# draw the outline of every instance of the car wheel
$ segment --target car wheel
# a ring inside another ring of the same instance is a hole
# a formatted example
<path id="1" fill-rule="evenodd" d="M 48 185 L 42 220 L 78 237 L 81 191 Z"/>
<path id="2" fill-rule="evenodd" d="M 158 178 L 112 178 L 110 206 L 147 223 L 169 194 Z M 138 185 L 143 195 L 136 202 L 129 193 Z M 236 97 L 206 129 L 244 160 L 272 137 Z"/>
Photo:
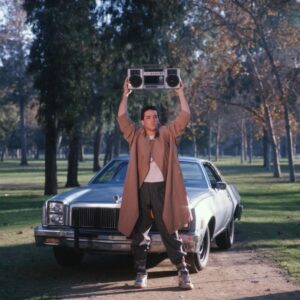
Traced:
<path id="1" fill-rule="evenodd" d="M 187 262 L 189 270 L 192 273 L 196 273 L 200 271 L 206 267 L 208 261 L 210 250 L 210 235 L 209 228 L 207 228 L 205 232 L 205 235 L 203 239 L 202 243 L 198 252 L 194 253 L 188 253 L 187 256 Z"/>
<path id="2" fill-rule="evenodd" d="M 222 233 L 217 236 L 215 240 L 217 245 L 219 249 L 225 250 L 231 248 L 234 242 L 234 232 L 235 228 L 234 223 L 234 219 L 232 219 L 229 223 L 226 228 Z"/>
<path id="3" fill-rule="evenodd" d="M 80 265 L 84 256 L 84 253 L 79 251 L 77 251 L 71 248 L 63 247 L 53 247 L 54 255 L 56 260 L 59 265 L 64 266 L 76 266 Z"/>

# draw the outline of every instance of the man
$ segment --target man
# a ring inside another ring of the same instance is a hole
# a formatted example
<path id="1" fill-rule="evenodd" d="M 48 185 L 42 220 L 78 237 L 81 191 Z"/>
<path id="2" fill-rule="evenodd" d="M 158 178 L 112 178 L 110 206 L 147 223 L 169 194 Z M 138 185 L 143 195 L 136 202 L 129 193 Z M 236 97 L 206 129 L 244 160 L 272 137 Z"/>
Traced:
<path id="1" fill-rule="evenodd" d="M 127 110 L 128 97 L 132 91 L 128 87 L 128 79 L 126 79 L 123 86 L 123 93 L 118 112 L 118 122 L 124 137 L 129 144 L 130 150 L 130 158 L 124 186 L 118 228 L 121 233 L 132 238 L 132 248 L 137 276 L 134 284 L 136 288 L 145 288 L 147 284 L 147 272 L 146 268 L 147 252 L 151 243 L 149 232 L 154 221 L 159 231 L 171 262 L 175 265 L 178 271 L 179 287 L 185 289 L 193 289 L 193 284 L 191 283 L 185 260 L 185 253 L 182 248 L 182 243 L 177 231 L 191 221 L 191 215 L 188 203 L 182 175 L 177 156 L 176 143 L 176 138 L 182 134 L 190 119 L 190 110 L 184 94 L 184 88 L 182 82 L 179 88 L 175 90 L 180 101 L 181 111 L 175 121 L 165 126 L 160 126 L 157 111 L 154 106 L 147 106 L 141 110 L 141 122 L 142 128 L 137 129 L 135 125 L 128 117 Z"/>

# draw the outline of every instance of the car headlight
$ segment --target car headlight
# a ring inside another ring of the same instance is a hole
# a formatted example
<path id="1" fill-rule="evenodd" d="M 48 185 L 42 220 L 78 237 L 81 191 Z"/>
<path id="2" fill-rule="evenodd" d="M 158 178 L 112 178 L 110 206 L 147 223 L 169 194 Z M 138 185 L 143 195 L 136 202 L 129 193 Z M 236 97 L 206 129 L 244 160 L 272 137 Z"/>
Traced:
<path id="1" fill-rule="evenodd" d="M 54 202 L 48 202 L 48 207 L 47 212 L 48 218 L 48 225 L 63 225 L 64 223 L 64 214 L 63 216 L 64 207 L 63 203 L 59 202 Z"/>
<path id="2" fill-rule="evenodd" d="M 49 214 L 48 217 L 48 224 L 51 225 L 63 225 L 63 217 L 62 215 L 54 214 Z"/>
<path id="3" fill-rule="evenodd" d="M 48 213 L 53 213 L 58 214 L 56 213 L 62 214 L 63 212 L 63 203 L 59 202 L 49 202 L 48 205 Z"/>

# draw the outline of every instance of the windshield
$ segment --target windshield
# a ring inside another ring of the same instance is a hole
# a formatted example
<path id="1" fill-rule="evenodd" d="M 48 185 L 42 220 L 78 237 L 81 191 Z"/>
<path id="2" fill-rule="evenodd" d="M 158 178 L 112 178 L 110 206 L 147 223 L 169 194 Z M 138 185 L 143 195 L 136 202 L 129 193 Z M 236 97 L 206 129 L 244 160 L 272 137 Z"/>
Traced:
<path id="1" fill-rule="evenodd" d="M 125 178 L 128 164 L 128 161 L 118 160 L 114 160 L 107 165 L 103 170 L 98 173 L 94 179 L 90 182 L 91 184 L 108 183 L 124 183 Z M 205 178 L 202 170 L 199 164 L 195 162 L 191 162 L 181 161 L 180 164 L 186 186 L 189 187 L 208 188 L 207 182 Z"/>
<path id="2" fill-rule="evenodd" d="M 127 161 L 115 160 L 108 164 L 105 168 L 106 169 L 101 170 L 99 174 L 93 179 L 91 183 L 93 184 L 111 182 L 116 182 L 123 183 L 124 181 L 127 169 L 128 162 Z"/>

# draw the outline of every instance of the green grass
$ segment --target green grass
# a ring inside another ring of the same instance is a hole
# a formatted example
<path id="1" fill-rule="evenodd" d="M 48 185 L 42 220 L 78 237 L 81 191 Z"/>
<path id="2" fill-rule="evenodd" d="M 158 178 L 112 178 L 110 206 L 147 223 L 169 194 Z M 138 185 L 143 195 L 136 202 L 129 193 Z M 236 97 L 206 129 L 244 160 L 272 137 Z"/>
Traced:
<path id="1" fill-rule="evenodd" d="M 245 207 L 242 220 L 238 224 L 237 228 L 239 241 L 238 246 L 244 248 L 253 248 L 266 253 L 276 261 L 294 277 L 300 278 L 300 189 L 299 182 L 293 183 L 288 183 L 288 169 L 285 161 L 282 166 L 283 174 L 282 178 L 276 179 L 271 176 L 269 172 L 265 172 L 261 167 L 261 161 L 256 161 L 250 166 L 246 164 L 242 166 L 237 164 L 237 161 L 231 161 L 230 165 L 226 159 L 225 161 L 221 161 L 217 164 L 222 173 L 227 181 L 236 185 L 241 195 L 243 203 Z M 295 168 L 299 170 L 299 161 Z"/>
<path id="2" fill-rule="evenodd" d="M 43 196 L 44 174 L 44 165 L 42 161 L 30 161 L 28 167 L 21 167 L 18 161 L 11 160 L 0 164 L 0 288 L 0 299 L 50 299 L 75 286 L 99 282 L 100 278 L 111 265 L 100 265 L 96 263 L 88 263 L 79 270 L 73 269 L 63 269 L 56 264 L 51 249 L 47 248 L 38 248 L 34 246 L 33 227 L 40 223 L 42 204 L 47 197 Z M 300 189 L 299 181 L 293 184 L 288 182 L 287 165 L 284 160 L 283 165 L 283 177 L 279 179 L 273 178 L 271 172 L 266 172 L 262 169 L 260 160 L 256 159 L 251 166 L 247 164 L 240 165 L 238 159 L 227 158 L 216 163 L 227 181 L 235 184 L 240 192 L 245 209 L 242 219 L 236 226 L 237 235 L 236 248 L 254 249 L 266 253 L 275 260 L 294 277 L 300 278 Z M 92 161 L 86 161 L 80 164 L 79 180 L 82 185 L 88 182 L 93 175 L 92 168 Z M 67 170 L 67 161 L 58 161 L 58 179 L 59 191 L 64 190 Z M 122 270 L 117 269 L 113 271 L 119 274 Z M 299 162 L 295 169 L 299 170 Z"/>
<path id="3" fill-rule="evenodd" d="M 44 202 L 48 197 L 43 195 L 44 179 L 44 163 L 41 161 L 29 161 L 29 166 L 25 167 L 21 167 L 18 161 L 9 160 L 5 162 L 0 162 L 0 278 L 0 299 L 52 299 L 54 295 L 59 294 L 58 290 L 71 289 L 70 279 L 77 280 L 71 273 L 75 271 L 70 269 L 62 270 L 55 262 L 51 249 L 47 248 L 37 248 L 34 243 L 33 228 L 41 222 L 41 209 Z M 80 164 L 79 181 L 81 185 L 86 184 L 93 175 L 91 161 L 86 161 Z M 67 167 L 67 161 L 58 161 L 58 188 L 59 192 L 65 190 L 64 186 L 66 181 Z"/>

